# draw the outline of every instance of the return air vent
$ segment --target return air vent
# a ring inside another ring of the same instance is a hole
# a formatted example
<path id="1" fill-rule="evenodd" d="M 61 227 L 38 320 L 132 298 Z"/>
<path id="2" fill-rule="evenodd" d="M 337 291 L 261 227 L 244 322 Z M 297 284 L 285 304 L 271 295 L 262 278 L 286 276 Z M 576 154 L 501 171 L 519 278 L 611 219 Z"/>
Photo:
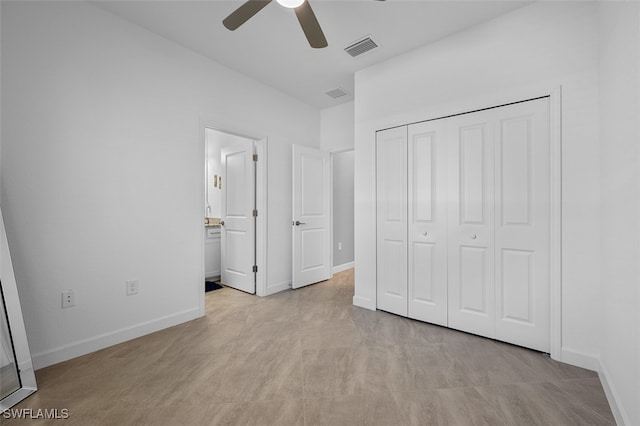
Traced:
<path id="1" fill-rule="evenodd" d="M 345 48 L 344 50 L 348 53 L 353 57 L 358 56 L 366 52 L 378 47 L 378 44 L 371 39 L 370 36 L 368 36 L 360 40 Z"/>
<path id="2" fill-rule="evenodd" d="M 340 87 L 333 89 L 326 92 L 325 93 L 329 96 L 335 99 L 336 98 L 337 98 L 348 95 L 348 92 Z"/>

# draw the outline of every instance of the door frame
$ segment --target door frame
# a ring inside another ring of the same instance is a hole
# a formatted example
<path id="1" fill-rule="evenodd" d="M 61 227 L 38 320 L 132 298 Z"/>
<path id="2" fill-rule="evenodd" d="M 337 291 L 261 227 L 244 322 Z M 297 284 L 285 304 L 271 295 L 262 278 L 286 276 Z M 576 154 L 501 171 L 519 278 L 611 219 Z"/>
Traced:
<path id="1" fill-rule="evenodd" d="M 343 269 L 334 267 L 334 223 L 333 219 L 334 213 L 334 195 L 333 190 L 334 186 L 334 182 L 333 178 L 334 174 L 334 155 L 349 152 L 354 152 L 355 156 L 355 151 L 354 147 L 350 147 L 346 148 L 335 148 L 328 151 L 330 158 L 329 166 L 330 170 L 330 205 L 331 215 L 330 219 L 331 233 L 331 256 L 330 260 L 332 269 L 332 275 L 347 269 Z M 353 260 L 349 269 L 354 267 L 355 263 Z M 354 217 L 354 223 L 355 221 L 355 215 Z M 337 265 L 340 267 L 341 265 Z"/>
<path id="2" fill-rule="evenodd" d="M 206 169 L 205 165 L 206 153 L 206 128 L 229 134 L 253 140 L 255 145 L 258 160 L 256 164 L 255 183 L 256 208 L 259 212 L 256 221 L 256 231 L 255 235 L 256 241 L 256 262 L 258 269 L 256 276 L 256 296 L 266 296 L 267 282 L 267 160 L 267 137 L 253 134 L 225 125 L 221 125 L 215 121 L 201 118 L 198 127 L 198 162 L 196 166 L 199 171 L 200 181 L 199 189 L 200 199 L 198 217 L 202 217 L 206 204 L 205 184 L 206 180 Z M 200 290 L 205 279 L 204 252 L 204 242 L 203 221 L 197 222 L 199 229 L 199 244 L 198 249 L 200 256 L 198 291 L 200 317 L 205 315 L 205 292 Z"/>
<path id="3" fill-rule="evenodd" d="M 393 117 L 393 122 L 381 123 L 376 126 L 373 136 L 379 131 L 426 121 L 435 120 L 497 107 L 548 96 L 550 111 L 549 117 L 550 141 L 550 280 L 549 286 L 550 298 L 550 357 L 562 361 L 562 258 L 562 142 L 562 105 L 561 100 L 562 86 L 546 86 L 517 90 L 496 97 L 488 96 L 465 100 L 452 105 L 430 108 L 428 113 L 424 114 L 420 120 L 421 111 L 413 111 L 405 115 L 406 119 L 398 116 Z M 377 272 L 373 272 L 376 276 L 376 289 L 373 293 L 373 307 L 377 310 Z M 374 212 L 374 219 L 377 224 L 377 214 Z"/>

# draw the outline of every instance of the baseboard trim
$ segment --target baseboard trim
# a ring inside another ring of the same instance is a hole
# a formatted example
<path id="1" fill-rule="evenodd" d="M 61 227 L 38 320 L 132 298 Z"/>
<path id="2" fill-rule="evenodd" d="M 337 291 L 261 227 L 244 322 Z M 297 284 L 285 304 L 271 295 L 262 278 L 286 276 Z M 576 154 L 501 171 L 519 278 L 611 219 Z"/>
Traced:
<path id="1" fill-rule="evenodd" d="M 341 272 L 349 269 L 354 268 L 354 262 L 352 261 L 353 262 L 349 262 L 336 266 L 335 265 L 332 269 L 332 272 L 333 274 Z"/>
<path id="2" fill-rule="evenodd" d="M 264 296 L 268 296 L 291 288 L 291 283 L 290 281 L 286 281 L 274 285 L 268 286 L 266 290 L 266 295 Z"/>
<path id="3" fill-rule="evenodd" d="M 599 357 L 597 354 L 587 353 L 570 348 L 564 347 L 561 350 L 560 357 L 559 361 L 576 366 L 594 371 L 599 371 L 600 365 Z"/>
<path id="4" fill-rule="evenodd" d="M 353 305 L 371 310 L 376 310 L 376 306 L 374 301 L 373 300 L 357 296 L 353 296 Z"/>
<path id="5" fill-rule="evenodd" d="M 617 425 L 625 426 L 626 425 L 632 425 L 629 417 L 621 403 L 618 393 L 613 383 L 610 375 L 607 369 L 600 359 L 599 362 L 599 369 L 598 371 L 600 380 L 611 409 L 613 415 Z"/>
<path id="6" fill-rule="evenodd" d="M 61 362 L 97 351 L 114 345 L 186 322 L 193 320 L 202 316 L 199 311 L 199 308 L 193 308 L 163 317 L 155 319 L 100 335 L 32 355 L 33 361 L 34 369 L 40 369 Z"/>
<path id="7" fill-rule="evenodd" d="M 618 425 L 631 425 L 629 418 L 621 403 L 621 401 L 607 369 L 603 363 L 599 355 L 582 352 L 574 349 L 563 347 L 561 350 L 561 358 L 559 361 L 580 367 L 595 371 L 598 373 L 602 386 L 615 419 Z"/>

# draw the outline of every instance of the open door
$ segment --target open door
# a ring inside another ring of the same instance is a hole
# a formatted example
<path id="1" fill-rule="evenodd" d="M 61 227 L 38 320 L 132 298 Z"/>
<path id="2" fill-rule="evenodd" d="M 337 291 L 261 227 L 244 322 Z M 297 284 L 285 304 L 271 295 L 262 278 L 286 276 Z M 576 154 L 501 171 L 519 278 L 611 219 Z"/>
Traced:
<path id="1" fill-rule="evenodd" d="M 253 294 L 255 293 L 255 276 L 256 272 L 255 239 L 256 223 L 254 214 L 255 208 L 255 177 L 254 142 L 248 139 L 221 149 L 222 173 L 221 224 L 221 280 L 222 284 Z"/>
<path id="2" fill-rule="evenodd" d="M 330 178 L 329 155 L 317 149 L 293 145 L 293 178 L 292 191 L 293 209 L 292 216 L 293 238 L 293 265 L 292 288 L 298 288 L 331 278 L 331 263 Z"/>

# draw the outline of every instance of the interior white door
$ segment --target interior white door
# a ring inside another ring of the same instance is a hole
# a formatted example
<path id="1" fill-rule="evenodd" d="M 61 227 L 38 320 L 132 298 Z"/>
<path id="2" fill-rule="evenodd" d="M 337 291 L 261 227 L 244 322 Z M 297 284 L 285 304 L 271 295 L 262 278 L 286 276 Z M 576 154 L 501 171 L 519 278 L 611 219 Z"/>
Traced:
<path id="1" fill-rule="evenodd" d="M 408 126 L 408 317 L 441 325 L 447 326 L 447 157 L 446 122 L 442 120 L 435 120 Z"/>
<path id="2" fill-rule="evenodd" d="M 549 270 L 550 214 L 549 99 L 544 98 L 496 109 L 495 175 L 496 179 L 495 244 L 496 338 L 502 340 L 546 352 L 550 352 Z"/>
<path id="3" fill-rule="evenodd" d="M 377 308 L 406 317 L 408 313 L 407 298 L 407 182 L 407 126 L 377 132 L 376 136 L 377 164 L 377 199 L 376 203 L 377 215 Z"/>
<path id="4" fill-rule="evenodd" d="M 255 164 L 253 160 L 254 144 L 252 140 L 244 140 L 221 150 L 222 173 L 221 219 L 221 280 L 223 284 L 250 293 L 255 293 L 255 218 L 253 214 L 255 207 Z"/>
<path id="5" fill-rule="evenodd" d="M 330 169 L 329 154 L 313 148 L 303 146 L 293 145 L 292 218 L 292 263 L 293 267 L 292 276 L 292 287 L 297 288 L 331 278 L 331 215 L 330 192 Z"/>
<path id="6" fill-rule="evenodd" d="M 492 110 L 462 115 L 447 119 L 449 146 L 449 163 L 448 184 L 449 188 L 448 267 L 448 323 L 450 327 L 489 337 L 495 337 L 494 232 L 494 184 L 493 131 L 492 112 Z"/>

